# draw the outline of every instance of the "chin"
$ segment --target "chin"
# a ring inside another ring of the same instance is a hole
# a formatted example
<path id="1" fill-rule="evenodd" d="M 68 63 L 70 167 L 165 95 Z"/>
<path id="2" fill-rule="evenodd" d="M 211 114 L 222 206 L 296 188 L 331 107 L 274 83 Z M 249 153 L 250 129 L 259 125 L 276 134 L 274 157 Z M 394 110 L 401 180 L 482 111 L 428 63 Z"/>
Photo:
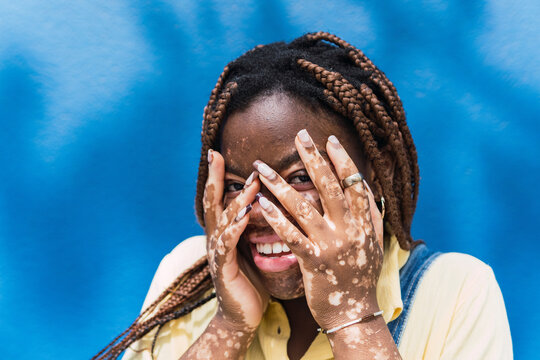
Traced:
<path id="1" fill-rule="evenodd" d="M 271 273 L 259 271 L 261 282 L 270 295 L 274 298 L 282 300 L 290 300 L 305 296 L 303 278 L 299 267 L 297 266 L 285 271 Z"/>
<path id="2" fill-rule="evenodd" d="M 280 291 L 275 292 L 269 291 L 269 293 L 272 297 L 273 298 L 280 300 L 292 300 L 300 298 L 305 296 L 304 288 L 302 283 L 302 286 L 298 287 L 298 288 L 291 291 L 284 292 L 280 290 Z"/>
<path id="3" fill-rule="evenodd" d="M 259 282 L 272 297 L 281 300 L 290 300 L 299 298 L 305 296 L 303 277 L 298 263 L 285 270 L 276 272 L 264 271 L 257 267 L 253 258 L 253 252 L 252 250 L 246 241 L 241 241 L 238 246 L 239 253 L 254 271 L 259 279 L 249 279 L 253 282 Z"/>

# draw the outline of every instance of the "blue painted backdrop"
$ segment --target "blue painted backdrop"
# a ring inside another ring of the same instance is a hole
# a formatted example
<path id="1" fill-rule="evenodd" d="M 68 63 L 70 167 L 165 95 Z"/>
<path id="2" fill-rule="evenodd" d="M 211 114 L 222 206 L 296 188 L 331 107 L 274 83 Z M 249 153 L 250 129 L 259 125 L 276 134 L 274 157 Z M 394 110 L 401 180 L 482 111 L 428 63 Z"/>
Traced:
<path id="1" fill-rule="evenodd" d="M 229 61 L 257 44 L 294 38 L 307 31 L 322 30 L 333 32 L 363 49 L 396 85 L 407 110 L 410 126 L 418 147 L 422 178 L 420 199 L 413 229 L 415 237 L 424 239 L 435 249 L 472 253 L 493 267 L 506 301 L 517 358 L 535 358 L 538 335 L 538 236 L 540 128 L 539 1 L 445 1 L 253 1 L 129 1 L 125 0 L 73 1 L 0 0 L 0 332 L 3 358 L 30 359 L 88 359 L 135 318 L 159 260 L 184 238 L 202 232 L 192 215 L 202 110 L 222 68 Z"/>

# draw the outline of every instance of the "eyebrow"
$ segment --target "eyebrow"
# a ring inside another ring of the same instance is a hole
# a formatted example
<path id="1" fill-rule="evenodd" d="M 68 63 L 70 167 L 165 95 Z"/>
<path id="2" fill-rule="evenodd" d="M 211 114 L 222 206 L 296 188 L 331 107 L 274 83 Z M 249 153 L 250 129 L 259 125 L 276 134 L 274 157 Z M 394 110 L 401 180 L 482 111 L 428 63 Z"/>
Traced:
<path id="1" fill-rule="evenodd" d="M 297 151 L 296 151 L 280 159 L 278 163 L 276 168 L 273 169 L 279 172 L 290 167 L 294 164 L 302 161 Z M 233 174 L 240 174 L 241 170 L 237 167 L 233 165 L 229 166 L 226 166 L 226 172 Z M 329 162 L 329 157 L 326 151 L 322 149 L 317 149 L 321 155 L 325 160 L 325 161 Z"/>

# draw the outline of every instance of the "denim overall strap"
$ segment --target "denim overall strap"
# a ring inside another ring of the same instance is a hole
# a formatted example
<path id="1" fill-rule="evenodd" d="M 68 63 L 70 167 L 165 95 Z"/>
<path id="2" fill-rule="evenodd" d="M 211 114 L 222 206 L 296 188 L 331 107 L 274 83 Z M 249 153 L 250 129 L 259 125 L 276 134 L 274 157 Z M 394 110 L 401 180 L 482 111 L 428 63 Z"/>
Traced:
<path id="1" fill-rule="evenodd" d="M 398 346 L 404 329 L 408 319 L 410 309 L 414 301 L 415 294 L 422 277 L 431 264 L 441 253 L 429 250 L 425 244 L 421 243 L 413 248 L 405 265 L 400 270 L 400 280 L 401 294 L 403 305 L 402 311 L 398 317 L 387 324 L 389 329 L 396 344 Z"/>

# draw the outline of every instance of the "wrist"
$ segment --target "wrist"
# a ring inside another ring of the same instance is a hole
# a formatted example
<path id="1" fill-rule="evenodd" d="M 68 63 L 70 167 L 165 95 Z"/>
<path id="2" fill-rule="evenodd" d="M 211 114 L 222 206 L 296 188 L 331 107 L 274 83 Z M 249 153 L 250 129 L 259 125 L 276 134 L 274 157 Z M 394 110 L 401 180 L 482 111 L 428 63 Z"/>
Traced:
<path id="1" fill-rule="evenodd" d="M 366 358 L 372 358 L 401 359 L 398 349 L 382 316 L 378 316 L 366 322 L 358 323 L 341 329 L 333 333 L 327 335 L 333 351 L 335 359 Z"/>
<path id="2" fill-rule="evenodd" d="M 224 320 L 221 315 L 216 314 L 212 319 L 205 330 L 197 340 L 180 359 L 206 359 L 210 358 L 219 359 L 243 359 L 251 343 L 255 336 L 255 332 L 252 332 L 245 329 L 240 330 L 230 326 L 230 323 Z"/>
<path id="3" fill-rule="evenodd" d="M 213 326 L 221 331 L 224 331 L 239 336 L 248 338 L 256 332 L 257 327 L 250 327 L 243 323 L 238 322 L 228 318 L 227 316 L 223 314 L 218 311 L 214 316 L 211 322 Z"/>
<path id="4" fill-rule="evenodd" d="M 316 320 L 323 330 L 330 330 L 343 325 L 352 321 L 360 319 L 366 316 L 371 315 L 380 311 L 376 297 L 377 296 L 369 297 L 370 298 L 365 297 L 360 301 L 355 302 L 349 301 L 343 303 L 343 306 L 338 307 L 337 306 L 333 312 L 326 311 L 324 317 Z"/>
<path id="5" fill-rule="evenodd" d="M 379 315 L 380 316 L 374 316 L 362 321 L 340 328 L 327 334 L 329 339 L 336 339 L 342 337 L 347 338 L 352 335 L 357 335 L 359 339 L 365 339 L 372 335 L 375 328 L 379 331 L 382 327 L 387 328 L 386 324 L 383 317 Z"/>

